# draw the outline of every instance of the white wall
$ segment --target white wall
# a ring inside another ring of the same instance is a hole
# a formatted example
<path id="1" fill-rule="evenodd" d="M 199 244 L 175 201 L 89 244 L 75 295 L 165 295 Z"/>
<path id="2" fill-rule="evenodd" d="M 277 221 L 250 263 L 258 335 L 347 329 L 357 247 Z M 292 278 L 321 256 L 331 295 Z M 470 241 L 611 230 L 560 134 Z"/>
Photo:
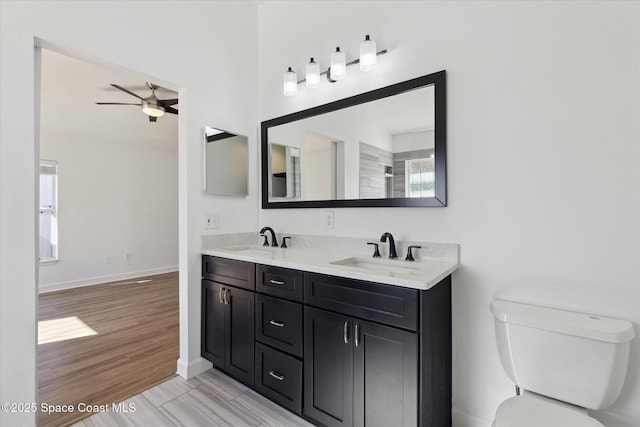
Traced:
<path id="1" fill-rule="evenodd" d="M 54 264 L 42 264 L 39 273 L 39 288 L 41 292 L 177 270 L 178 260 L 178 169 L 177 136 L 173 152 L 146 147 L 122 140 L 102 142 L 51 129 L 42 133 L 40 157 L 58 161 L 58 199 L 59 261 Z M 104 264 L 104 256 L 111 256 L 111 263 Z M 131 253 L 131 261 L 125 260 L 125 253 Z"/>
<path id="2" fill-rule="evenodd" d="M 234 198 L 203 195 L 202 126 L 209 125 L 249 136 L 251 170 L 257 170 L 256 125 L 257 53 L 256 2 L 208 2 L 168 1 L 151 4 L 146 1 L 116 2 L 44 1 L 40 2 L 2 1 L 0 5 L 0 123 L 0 235 L 0 379 L 0 402 L 31 402 L 36 400 L 36 339 L 37 267 L 35 178 L 37 153 L 35 139 L 34 36 L 42 39 L 48 47 L 139 73 L 157 83 L 180 92 L 179 141 L 179 254 L 180 280 L 180 349 L 179 372 L 186 376 L 208 366 L 200 357 L 200 238 L 205 212 L 219 212 L 221 232 L 256 230 L 257 179 L 254 171 L 249 188 L 249 197 Z M 35 421 L 33 414 L 1 413 L 0 425 L 33 425 Z M 141 36 L 146 33 L 155 35 L 152 43 Z"/>
<path id="3" fill-rule="evenodd" d="M 330 234 L 375 237 L 388 230 L 400 239 L 461 243 L 461 268 L 453 277 L 454 412 L 457 425 L 489 426 L 498 404 L 514 392 L 498 361 L 489 302 L 500 288 L 532 287 L 542 302 L 576 307 L 632 320 L 640 336 L 639 122 L 640 108 L 640 5 L 636 2 L 361 2 L 305 2 L 269 1 L 259 5 L 260 120 L 265 120 L 436 71 L 447 69 L 448 147 L 448 208 L 403 209 L 335 209 L 335 229 L 323 229 L 321 210 L 260 210 L 259 224 L 273 226 L 277 232 Z M 390 52 L 379 58 L 377 71 L 364 75 L 351 66 L 349 79 L 309 94 L 302 86 L 296 98 L 282 97 L 281 74 L 289 65 L 301 72 L 311 56 L 325 69 L 331 52 L 338 46 L 353 60 L 366 33 Z M 632 345 L 631 366 L 621 398 L 610 410 L 596 415 L 608 425 L 627 427 L 640 424 L 640 337 Z M 545 283 L 553 289 L 573 289 L 577 298 L 554 301 L 541 287 Z"/>

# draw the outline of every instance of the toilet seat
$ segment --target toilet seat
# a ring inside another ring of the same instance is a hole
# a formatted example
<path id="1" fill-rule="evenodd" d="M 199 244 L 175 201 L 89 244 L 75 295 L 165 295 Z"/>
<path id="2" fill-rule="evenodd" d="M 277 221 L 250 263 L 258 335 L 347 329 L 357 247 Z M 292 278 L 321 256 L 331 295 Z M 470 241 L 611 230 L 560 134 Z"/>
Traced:
<path id="1" fill-rule="evenodd" d="M 551 400 L 538 397 L 533 397 L 526 395 L 512 397 L 505 401 L 498 407 L 493 427 L 604 427 L 604 425 L 580 411 L 576 409 L 572 409 L 565 405 Z"/>

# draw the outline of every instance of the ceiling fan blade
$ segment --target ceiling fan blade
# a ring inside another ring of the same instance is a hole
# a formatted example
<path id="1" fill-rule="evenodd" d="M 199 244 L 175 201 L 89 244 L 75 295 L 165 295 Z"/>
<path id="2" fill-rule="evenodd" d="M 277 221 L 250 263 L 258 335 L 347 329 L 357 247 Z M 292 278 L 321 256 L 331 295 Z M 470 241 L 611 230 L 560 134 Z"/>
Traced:
<path id="1" fill-rule="evenodd" d="M 178 110 L 172 107 L 165 107 L 165 112 L 168 113 L 176 114 L 177 115 L 179 113 Z"/>
<path id="2" fill-rule="evenodd" d="M 178 99 L 168 99 L 160 100 L 159 98 L 158 103 L 164 107 L 167 107 L 173 105 L 178 104 Z"/>
<path id="3" fill-rule="evenodd" d="M 97 105 L 132 105 L 140 107 L 141 105 L 142 104 L 126 103 L 107 102 L 96 102 Z"/>
<path id="4" fill-rule="evenodd" d="M 157 117 L 151 116 L 149 116 L 149 121 L 152 122 L 157 122 Z"/>
<path id="5" fill-rule="evenodd" d="M 111 84 L 111 86 L 112 86 L 133 96 L 142 100 L 144 100 L 145 99 L 127 89 L 115 84 Z"/>

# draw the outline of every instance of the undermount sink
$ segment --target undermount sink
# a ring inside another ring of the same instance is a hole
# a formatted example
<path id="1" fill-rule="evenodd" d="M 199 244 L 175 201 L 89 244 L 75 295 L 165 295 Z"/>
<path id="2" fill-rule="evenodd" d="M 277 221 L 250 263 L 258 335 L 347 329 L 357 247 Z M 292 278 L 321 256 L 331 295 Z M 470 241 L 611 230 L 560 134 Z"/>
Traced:
<path id="1" fill-rule="evenodd" d="M 256 256 L 271 256 L 274 252 L 274 250 L 267 247 L 261 248 L 263 247 L 249 246 L 241 246 L 243 247 L 228 248 L 228 250 L 241 254 L 251 255 Z"/>
<path id="2" fill-rule="evenodd" d="M 412 267 L 408 267 L 391 264 L 395 261 L 386 262 L 381 260 L 366 259 L 368 258 L 351 257 L 349 258 L 332 262 L 331 264 L 357 268 L 369 271 L 373 270 L 379 272 L 384 272 L 400 274 L 407 274 L 415 271 L 416 269 Z"/>

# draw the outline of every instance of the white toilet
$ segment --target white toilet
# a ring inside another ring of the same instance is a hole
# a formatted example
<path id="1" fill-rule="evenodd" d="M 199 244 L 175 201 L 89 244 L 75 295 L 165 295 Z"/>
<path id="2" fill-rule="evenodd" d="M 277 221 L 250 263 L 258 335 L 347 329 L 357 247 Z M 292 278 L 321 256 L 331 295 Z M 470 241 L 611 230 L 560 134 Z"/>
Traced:
<path id="1" fill-rule="evenodd" d="M 634 336 L 633 326 L 629 321 L 609 318 L 501 300 L 492 300 L 491 311 L 494 315 L 497 346 L 502 364 L 508 376 L 523 393 L 503 401 L 497 409 L 493 427 L 579 427 L 604 426 L 589 416 L 586 409 L 598 410 L 608 407 L 618 398 L 625 379 L 629 358 L 630 342 Z"/>

